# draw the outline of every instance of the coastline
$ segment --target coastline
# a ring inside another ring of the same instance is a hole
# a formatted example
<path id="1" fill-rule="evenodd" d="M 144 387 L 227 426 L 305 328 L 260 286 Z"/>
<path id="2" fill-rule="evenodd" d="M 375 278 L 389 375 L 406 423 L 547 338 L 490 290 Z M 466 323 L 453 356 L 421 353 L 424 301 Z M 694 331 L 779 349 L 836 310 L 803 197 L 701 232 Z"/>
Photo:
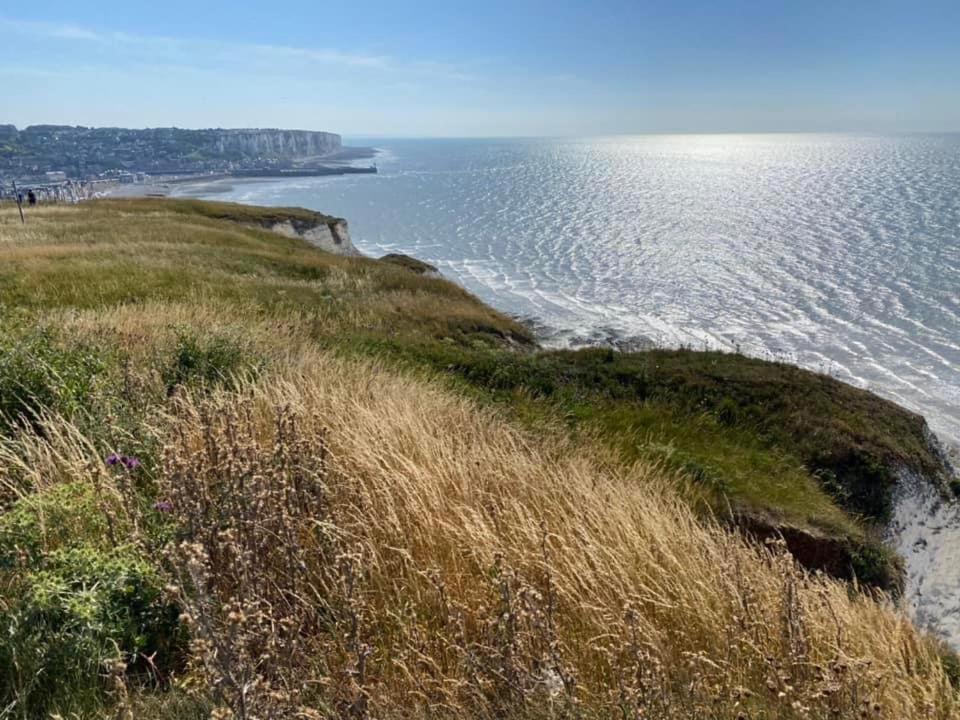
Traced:
<path id="1" fill-rule="evenodd" d="M 287 177 L 274 174 L 254 175 L 238 175 L 228 172 L 197 176 L 186 176 L 152 179 L 149 182 L 117 185 L 102 192 L 99 196 L 113 198 L 149 198 L 176 197 L 201 199 L 208 196 L 229 193 L 238 185 L 268 182 L 272 181 L 285 182 L 295 178 L 314 177 L 310 175 L 294 175 Z M 345 147 L 327 156 L 305 159 L 310 162 L 323 163 L 322 168 L 331 171 L 327 173 L 317 173 L 316 177 L 337 177 L 341 174 L 336 170 L 343 169 L 343 175 L 354 174 L 353 168 L 359 167 L 354 163 L 361 160 L 369 160 L 378 156 L 381 151 L 374 147 Z"/>
<path id="2" fill-rule="evenodd" d="M 198 198 L 231 192 L 236 185 L 258 182 L 263 182 L 272 178 L 237 178 L 227 175 L 221 175 L 204 178 L 195 178 L 117 186 L 104 193 L 104 197 L 113 199 L 181 197 Z M 282 182 L 284 178 L 273 178 Z"/>
<path id="3" fill-rule="evenodd" d="M 960 358 L 955 339 L 956 307 L 948 279 L 956 265 L 949 235 L 953 204 L 945 186 L 923 175 L 924 150 L 950 152 L 955 143 L 843 140 L 843 149 L 889 158 L 895 147 L 903 152 L 917 187 L 925 187 L 924 215 L 941 219 L 925 229 L 896 192 L 891 197 L 897 213 L 886 216 L 883 203 L 869 194 L 866 179 L 848 172 L 850 197 L 864 197 L 866 205 L 857 209 L 842 202 L 835 212 L 820 212 L 839 198 L 804 183 L 805 147 L 824 153 L 842 171 L 847 157 L 828 155 L 834 142 L 813 137 L 762 144 L 735 141 L 728 149 L 737 162 L 715 175 L 706 159 L 683 155 L 683 145 L 656 139 L 550 142 L 421 141 L 381 139 L 383 175 L 360 182 L 297 181 L 244 186 L 208 198 L 255 204 L 330 209 L 350 219 L 358 248 L 370 255 L 400 252 L 424 259 L 501 311 L 535 317 L 550 329 L 550 346 L 610 345 L 623 350 L 656 346 L 722 349 L 801 366 L 874 391 L 925 416 L 948 446 L 960 441 Z M 793 160 L 780 179 L 785 191 L 754 205 L 757 180 L 781 152 Z M 658 157 L 675 157 L 682 173 L 651 174 Z M 703 193 L 684 194 L 686 173 L 703 174 Z M 885 187 L 898 187 L 883 164 L 874 178 Z M 725 147 L 720 138 L 703 140 L 713 153 Z M 608 183 L 623 183 L 623 193 L 599 192 Z M 585 169 L 577 163 L 589 157 L 603 159 Z M 790 203 L 790 193 L 798 193 L 803 202 Z"/>

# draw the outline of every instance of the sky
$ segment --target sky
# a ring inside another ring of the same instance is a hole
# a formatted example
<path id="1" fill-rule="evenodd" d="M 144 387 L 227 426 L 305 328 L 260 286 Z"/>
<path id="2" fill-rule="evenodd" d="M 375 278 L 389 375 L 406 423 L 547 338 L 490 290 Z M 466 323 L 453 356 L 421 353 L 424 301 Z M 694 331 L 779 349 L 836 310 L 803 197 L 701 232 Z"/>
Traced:
<path id="1" fill-rule="evenodd" d="M 289 0 L 269 2 L 198 0 L 64 2 L 0 3 L 0 123 L 144 127 L 275 127 L 328 130 L 350 136 L 427 137 L 559 136 L 678 132 L 960 131 L 960 0 L 829 0 L 600 0 L 426 1 L 422 2 Z"/>

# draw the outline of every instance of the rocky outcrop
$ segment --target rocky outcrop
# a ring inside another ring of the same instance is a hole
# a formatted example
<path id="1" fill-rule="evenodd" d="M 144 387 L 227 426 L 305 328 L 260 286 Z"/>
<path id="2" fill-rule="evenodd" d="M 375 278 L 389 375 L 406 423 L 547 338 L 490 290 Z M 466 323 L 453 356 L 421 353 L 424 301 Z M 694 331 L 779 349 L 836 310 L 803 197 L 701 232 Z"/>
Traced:
<path id="1" fill-rule="evenodd" d="M 808 570 L 819 571 L 840 579 L 855 580 L 862 585 L 876 587 L 898 597 L 903 593 L 905 580 L 902 559 L 879 543 L 847 536 L 831 534 L 811 528 L 802 528 L 755 514 L 737 513 L 732 519 L 733 524 L 748 537 L 758 542 L 780 541 L 797 562 Z"/>
<path id="2" fill-rule="evenodd" d="M 391 253 L 380 258 L 380 261 L 400 266 L 416 274 L 432 278 L 440 278 L 441 274 L 435 266 L 408 255 L 397 253 Z"/>
<path id="3" fill-rule="evenodd" d="M 361 256 L 359 252 L 352 243 L 350 236 L 347 221 L 340 219 L 331 219 L 325 217 L 314 223 L 300 219 L 276 220 L 271 224 L 263 226 L 270 230 L 287 237 L 303 239 L 315 247 L 334 254 L 353 256 Z"/>
<path id="4" fill-rule="evenodd" d="M 290 207 L 259 207 L 230 203 L 189 200 L 167 200 L 165 205 L 175 212 L 192 214 L 207 218 L 226 221 L 247 227 L 267 230 L 287 237 L 301 239 L 322 250 L 338 255 L 357 256 L 362 255 L 352 243 L 347 222 L 345 219 L 302 208 Z"/>

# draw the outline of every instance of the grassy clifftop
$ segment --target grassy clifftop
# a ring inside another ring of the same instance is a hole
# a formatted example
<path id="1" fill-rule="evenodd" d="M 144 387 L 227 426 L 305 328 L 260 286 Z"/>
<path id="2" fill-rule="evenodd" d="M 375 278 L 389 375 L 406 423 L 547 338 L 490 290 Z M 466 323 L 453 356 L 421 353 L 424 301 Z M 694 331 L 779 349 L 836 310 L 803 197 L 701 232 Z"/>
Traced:
<path id="1" fill-rule="evenodd" d="M 663 351 L 626 355 L 604 351 L 540 352 L 526 329 L 451 284 L 391 262 L 333 256 L 252 226 L 302 212 L 183 201 L 123 201 L 38 209 L 22 227 L 14 210 L 0 209 L 0 701 L 12 717 L 208 717 L 536 717 L 795 718 L 956 716 L 955 698 L 939 648 L 887 604 L 797 566 L 778 541 L 759 545 L 730 530 L 731 522 L 763 536 L 779 531 L 800 560 L 833 574 L 893 586 L 897 567 L 870 534 L 888 510 L 893 468 L 938 472 L 921 419 L 873 396 L 795 368 L 727 355 Z"/>
<path id="2" fill-rule="evenodd" d="M 516 323 L 477 302 L 461 288 L 440 280 L 417 277 L 397 266 L 361 258 L 346 258 L 318 252 L 305 243 L 246 226 L 287 218 L 312 219 L 317 214 L 301 210 L 288 211 L 192 201 L 119 201 L 91 203 L 78 208 L 48 208 L 32 213 L 30 224 L 18 228 L 15 214 L 5 213 L 5 261 L 0 273 L 0 301 L 11 308 L 42 310 L 95 308 L 150 301 L 159 302 L 191 301 L 201 295 L 204 300 L 250 306 L 259 317 L 289 318 L 308 312 L 316 323 L 318 336 L 365 331 L 416 338 L 462 337 L 466 334 L 484 340 L 510 338 L 529 343 L 528 333 Z"/>

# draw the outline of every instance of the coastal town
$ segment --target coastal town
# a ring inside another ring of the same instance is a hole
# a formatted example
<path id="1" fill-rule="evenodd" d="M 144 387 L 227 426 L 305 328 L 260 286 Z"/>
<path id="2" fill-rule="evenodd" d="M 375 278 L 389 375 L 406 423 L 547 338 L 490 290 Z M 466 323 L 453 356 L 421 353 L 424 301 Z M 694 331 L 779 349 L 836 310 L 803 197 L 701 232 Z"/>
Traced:
<path id="1" fill-rule="evenodd" d="M 17 200 L 28 205 L 53 202 L 60 203 L 73 203 L 105 196 L 114 192 L 123 185 L 147 187 L 149 183 L 161 182 L 163 178 L 153 178 L 143 173 L 126 175 L 115 178 L 106 177 L 83 180 L 64 179 L 63 173 L 49 172 L 41 182 L 29 181 L 25 183 L 14 181 L 0 181 L 0 202 Z"/>
<path id="2" fill-rule="evenodd" d="M 155 188 L 178 183 L 232 177 L 277 177 L 376 173 L 376 165 L 356 166 L 353 161 L 374 156 L 371 148 L 343 147 L 340 135 L 328 132 L 266 129 L 223 129 L 187 130 L 176 128 L 134 129 L 36 125 L 19 130 L 14 125 L 0 125 L 0 201 L 20 199 L 29 204 L 44 202 L 77 202 L 116 193 L 150 195 Z"/>

